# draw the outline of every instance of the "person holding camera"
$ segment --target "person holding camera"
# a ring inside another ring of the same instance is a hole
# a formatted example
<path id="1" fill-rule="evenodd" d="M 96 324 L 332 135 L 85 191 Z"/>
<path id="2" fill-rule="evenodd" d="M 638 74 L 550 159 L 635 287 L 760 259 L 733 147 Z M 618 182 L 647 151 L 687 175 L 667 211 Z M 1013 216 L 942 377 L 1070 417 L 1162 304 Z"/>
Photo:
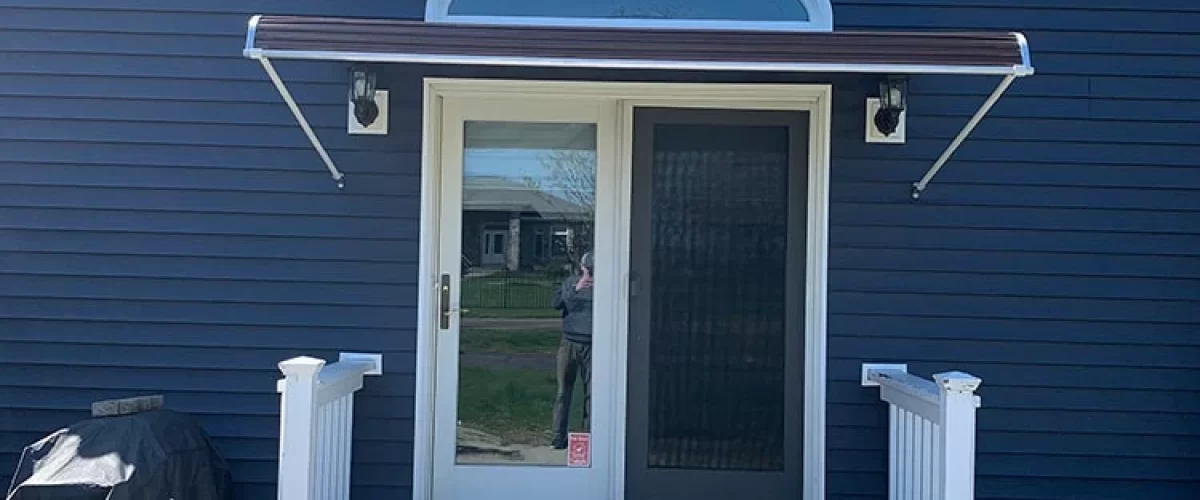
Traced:
<path id="1" fill-rule="evenodd" d="M 593 255 L 589 252 L 584 254 L 579 263 L 580 269 L 578 274 L 568 277 L 554 293 L 553 306 L 562 312 L 562 334 L 557 355 L 557 392 L 553 412 L 553 435 L 552 446 L 556 449 L 566 449 L 569 419 L 574 387 L 577 375 L 582 378 L 583 392 L 583 419 L 585 427 L 589 424 L 590 402 L 591 358 L 593 318 Z"/>

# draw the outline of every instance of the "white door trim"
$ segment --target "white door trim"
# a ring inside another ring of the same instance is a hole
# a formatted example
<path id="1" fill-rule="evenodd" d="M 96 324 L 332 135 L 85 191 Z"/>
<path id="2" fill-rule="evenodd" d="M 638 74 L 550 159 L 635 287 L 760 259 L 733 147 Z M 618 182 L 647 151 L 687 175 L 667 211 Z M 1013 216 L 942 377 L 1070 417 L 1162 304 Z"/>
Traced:
<path id="1" fill-rule="evenodd" d="M 631 192 L 632 142 L 632 110 L 639 106 L 791 110 L 808 111 L 810 116 L 806 282 L 804 453 L 804 500 L 825 499 L 826 341 L 830 140 L 832 85 L 792 84 L 627 83 L 623 82 L 496 80 L 428 78 L 424 80 L 421 229 L 415 407 L 413 500 L 432 500 L 433 479 L 434 385 L 436 362 L 438 254 L 441 180 L 440 176 L 442 103 L 445 97 L 604 99 L 613 102 L 618 122 L 617 171 L 610 181 L 619 183 L 620 201 L 615 214 L 597 214 L 597 219 L 615 215 L 624 227 L 615 246 L 622 286 L 612 291 L 625 297 L 629 264 L 628 213 Z M 611 395 L 593 394 L 593 405 L 606 396 L 611 405 L 614 425 L 610 443 L 609 498 L 624 500 L 625 398 L 625 370 L 627 338 L 627 304 L 621 300 L 611 320 L 616 332 L 610 365 L 616 377 Z"/>

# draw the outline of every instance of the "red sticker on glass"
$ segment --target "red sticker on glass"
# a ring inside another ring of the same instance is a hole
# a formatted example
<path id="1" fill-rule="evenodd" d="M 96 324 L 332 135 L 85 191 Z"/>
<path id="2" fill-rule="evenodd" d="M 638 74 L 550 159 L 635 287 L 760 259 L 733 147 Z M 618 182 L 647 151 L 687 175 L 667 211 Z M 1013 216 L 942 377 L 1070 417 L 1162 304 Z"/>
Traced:
<path id="1" fill-rule="evenodd" d="M 569 467 L 590 467 L 590 433 L 569 433 L 568 440 L 568 455 L 567 459 Z"/>

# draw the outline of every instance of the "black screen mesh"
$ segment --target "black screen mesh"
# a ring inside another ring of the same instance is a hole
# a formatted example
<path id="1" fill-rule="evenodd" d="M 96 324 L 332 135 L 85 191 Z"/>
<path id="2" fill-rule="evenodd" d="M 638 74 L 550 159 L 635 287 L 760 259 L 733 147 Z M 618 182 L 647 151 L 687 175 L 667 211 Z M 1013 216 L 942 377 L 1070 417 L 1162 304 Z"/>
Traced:
<path id="1" fill-rule="evenodd" d="M 782 470 L 784 465 L 785 283 L 787 271 L 788 131 L 785 126 L 659 125 L 655 129 L 652 183 L 652 254 L 648 465 L 655 468 Z"/>

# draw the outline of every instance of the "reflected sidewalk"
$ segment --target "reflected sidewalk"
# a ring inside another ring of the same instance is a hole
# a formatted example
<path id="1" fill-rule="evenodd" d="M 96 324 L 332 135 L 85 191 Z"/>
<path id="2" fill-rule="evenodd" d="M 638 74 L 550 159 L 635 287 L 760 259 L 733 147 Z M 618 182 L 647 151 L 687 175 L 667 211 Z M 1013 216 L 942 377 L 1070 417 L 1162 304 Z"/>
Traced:
<path id="1" fill-rule="evenodd" d="M 556 329 L 561 327 L 563 321 L 559 318 L 462 318 L 462 328 L 468 328 L 498 330 L 533 330 Z"/>
<path id="2" fill-rule="evenodd" d="M 493 368 L 518 369 L 544 371 L 553 373 L 556 368 L 556 354 L 530 353 L 494 353 L 490 352 L 480 353 L 463 352 L 460 356 L 460 362 L 462 366 L 481 368 Z"/>

